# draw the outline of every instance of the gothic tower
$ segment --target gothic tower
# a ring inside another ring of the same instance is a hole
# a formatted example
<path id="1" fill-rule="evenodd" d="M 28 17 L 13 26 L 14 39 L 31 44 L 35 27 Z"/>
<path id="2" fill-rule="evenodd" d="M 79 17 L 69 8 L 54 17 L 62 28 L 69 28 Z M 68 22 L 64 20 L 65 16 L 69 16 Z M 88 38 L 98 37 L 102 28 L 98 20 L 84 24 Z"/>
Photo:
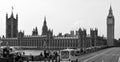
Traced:
<path id="1" fill-rule="evenodd" d="M 6 38 L 16 38 L 18 34 L 18 15 L 17 13 L 16 18 L 14 18 L 13 9 L 12 7 L 12 13 L 10 17 L 8 19 L 8 14 L 6 14 Z"/>
<path id="2" fill-rule="evenodd" d="M 110 5 L 109 13 L 107 17 L 107 45 L 110 46 L 114 46 L 114 27 L 115 21 L 112 10 L 112 7 Z"/>
<path id="3" fill-rule="evenodd" d="M 47 35 L 48 33 L 48 29 L 46 21 L 46 17 L 44 17 L 44 21 L 42 29 L 42 35 Z"/>

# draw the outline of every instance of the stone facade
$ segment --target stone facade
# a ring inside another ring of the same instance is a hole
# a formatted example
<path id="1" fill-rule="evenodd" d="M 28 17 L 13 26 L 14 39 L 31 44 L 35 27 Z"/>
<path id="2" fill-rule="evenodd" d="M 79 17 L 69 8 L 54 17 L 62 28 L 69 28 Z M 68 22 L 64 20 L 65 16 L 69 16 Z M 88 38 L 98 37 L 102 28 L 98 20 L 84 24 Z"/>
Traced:
<path id="1" fill-rule="evenodd" d="M 34 36 L 30 35 L 24 35 L 24 32 L 19 32 L 19 34 L 17 38 L 2 38 L 0 39 L 4 42 L 0 45 L 5 46 L 8 41 L 9 46 L 13 46 L 18 47 L 25 49 L 45 49 L 49 50 L 47 49 L 54 50 L 62 49 L 71 48 L 75 49 L 78 48 L 84 48 L 84 49 L 86 48 L 100 46 L 106 46 L 106 38 L 98 36 L 95 35 L 97 34 L 93 35 L 95 34 L 92 35 L 97 37 L 92 37 L 91 35 L 86 34 L 86 30 L 79 29 L 78 32 L 80 34 L 76 35 L 66 36 L 64 35 L 60 36 L 56 36 L 42 35 L 38 35 Z M 92 31 L 96 33 L 95 30 L 92 30 Z"/>

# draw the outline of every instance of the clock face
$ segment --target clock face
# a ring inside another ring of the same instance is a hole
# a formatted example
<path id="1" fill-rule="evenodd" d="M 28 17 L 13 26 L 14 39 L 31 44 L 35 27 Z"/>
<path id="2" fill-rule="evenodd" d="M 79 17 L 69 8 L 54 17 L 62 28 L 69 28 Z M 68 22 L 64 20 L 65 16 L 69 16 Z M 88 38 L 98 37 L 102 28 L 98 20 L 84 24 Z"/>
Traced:
<path id="1" fill-rule="evenodd" d="M 111 20 L 110 18 L 108 21 L 108 24 L 112 24 L 113 22 L 112 18 Z"/>

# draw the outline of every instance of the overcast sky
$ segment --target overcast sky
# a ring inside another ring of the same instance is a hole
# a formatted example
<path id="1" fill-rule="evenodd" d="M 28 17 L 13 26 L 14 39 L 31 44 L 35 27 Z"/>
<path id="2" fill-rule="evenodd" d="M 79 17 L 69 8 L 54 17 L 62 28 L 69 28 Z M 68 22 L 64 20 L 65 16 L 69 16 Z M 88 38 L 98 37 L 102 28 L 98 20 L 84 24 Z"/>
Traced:
<path id="1" fill-rule="evenodd" d="M 65 33 L 69 33 L 71 29 L 72 30 L 78 30 L 79 27 L 87 29 L 87 33 L 89 34 L 90 27 L 91 28 L 98 28 L 98 33 L 101 37 L 103 34 L 106 38 L 106 20 L 110 6 L 110 4 L 111 4 L 113 11 L 113 13 L 115 17 L 115 38 L 120 38 L 120 0 L 0 0 L 0 36 L 5 35 L 5 25 L 6 21 L 5 17 L 7 12 L 10 17 L 12 8 L 13 5 L 14 9 L 14 15 L 18 13 L 19 18 L 18 21 L 18 25 L 19 23 L 18 28 L 19 26 L 18 30 L 23 30 L 25 31 L 25 35 L 31 35 L 32 33 L 33 27 L 34 29 L 37 25 L 39 32 L 40 35 L 42 31 L 42 28 L 44 16 L 46 16 L 47 20 L 47 22 L 48 28 L 53 29 L 54 34 L 56 35 L 60 32 Z"/>

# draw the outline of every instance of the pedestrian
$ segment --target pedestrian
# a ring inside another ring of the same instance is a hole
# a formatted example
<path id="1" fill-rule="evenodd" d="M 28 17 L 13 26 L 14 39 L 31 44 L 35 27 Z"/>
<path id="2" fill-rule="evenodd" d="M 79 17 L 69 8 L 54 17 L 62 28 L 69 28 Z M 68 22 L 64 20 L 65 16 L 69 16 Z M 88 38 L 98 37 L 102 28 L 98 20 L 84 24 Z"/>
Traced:
<path id="1" fill-rule="evenodd" d="M 32 61 L 34 61 L 34 56 L 32 54 L 31 57 Z"/>
<path id="2" fill-rule="evenodd" d="M 76 59 L 76 62 L 78 62 L 78 59 Z"/>
<path id="3" fill-rule="evenodd" d="M 29 62 L 29 59 L 27 57 L 27 62 Z"/>

